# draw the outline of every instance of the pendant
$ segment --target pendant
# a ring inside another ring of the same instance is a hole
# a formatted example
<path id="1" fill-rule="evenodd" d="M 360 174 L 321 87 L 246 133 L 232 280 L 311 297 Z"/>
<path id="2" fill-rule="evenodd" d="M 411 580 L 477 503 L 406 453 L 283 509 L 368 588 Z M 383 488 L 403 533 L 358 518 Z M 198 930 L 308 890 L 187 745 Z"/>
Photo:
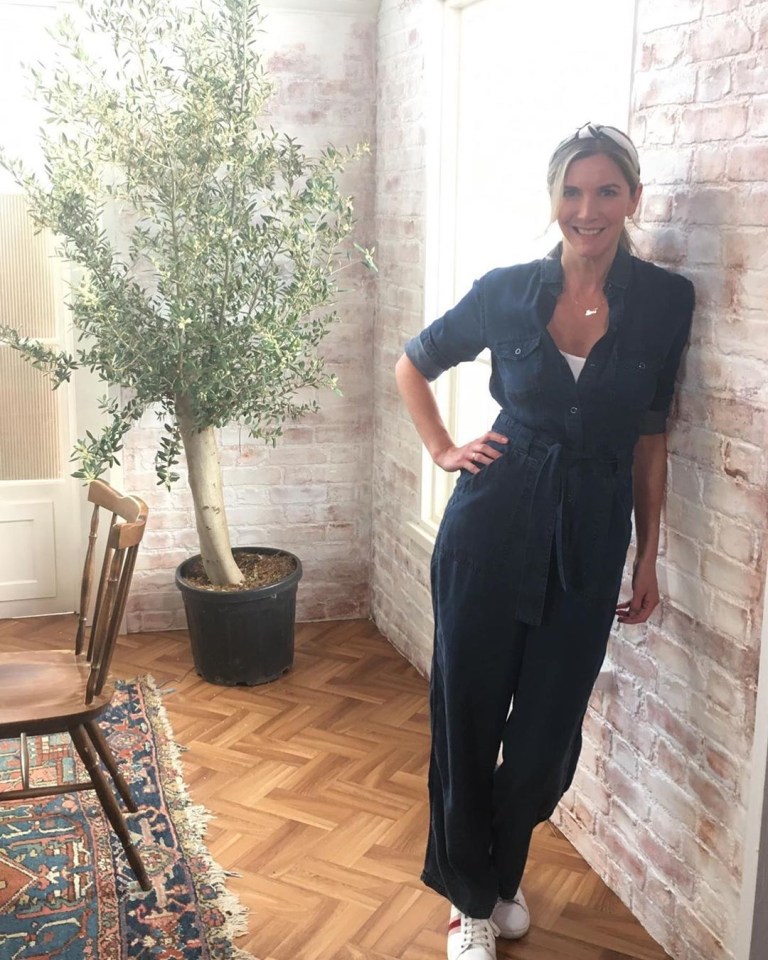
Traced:
<path id="1" fill-rule="evenodd" d="M 598 313 L 599 308 L 595 308 L 593 309 L 586 309 L 585 312 L 585 317 L 589 317 Z"/>

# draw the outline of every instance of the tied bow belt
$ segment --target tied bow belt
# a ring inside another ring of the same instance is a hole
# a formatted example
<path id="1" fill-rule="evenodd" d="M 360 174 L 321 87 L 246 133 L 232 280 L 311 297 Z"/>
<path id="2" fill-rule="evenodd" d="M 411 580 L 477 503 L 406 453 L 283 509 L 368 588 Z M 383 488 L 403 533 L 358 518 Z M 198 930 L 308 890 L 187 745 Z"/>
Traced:
<path id="1" fill-rule="evenodd" d="M 595 453 L 575 449 L 541 432 L 530 428 L 503 412 L 498 415 L 492 429 L 507 436 L 512 447 L 533 457 L 538 462 L 531 502 L 531 518 L 535 526 L 554 516 L 554 539 L 558 575 L 563 591 L 568 590 L 568 581 L 565 567 L 563 543 L 564 515 L 566 504 L 575 501 L 569 493 L 569 472 L 574 465 L 585 464 L 595 465 L 603 477 L 612 479 L 610 492 L 615 495 L 616 482 L 622 473 L 630 471 L 633 457 L 632 451 L 620 451 L 615 454 Z M 601 500 L 597 502 L 580 497 L 578 509 L 588 508 L 611 512 L 611 502 L 602 502 L 602 496 L 607 492 L 604 487 L 600 491 Z M 536 529 L 529 530 L 529 537 L 536 537 Z M 547 532 L 548 523 L 541 532 Z"/>

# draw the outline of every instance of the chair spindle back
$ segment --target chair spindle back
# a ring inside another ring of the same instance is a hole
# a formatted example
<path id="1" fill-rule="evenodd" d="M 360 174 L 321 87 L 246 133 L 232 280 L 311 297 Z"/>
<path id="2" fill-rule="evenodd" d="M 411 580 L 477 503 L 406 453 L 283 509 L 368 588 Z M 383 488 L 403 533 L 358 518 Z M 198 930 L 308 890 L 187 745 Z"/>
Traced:
<path id="1" fill-rule="evenodd" d="M 89 486 L 88 501 L 94 503 L 82 580 L 80 607 L 74 651 L 79 655 L 83 652 L 89 606 L 91 599 L 100 510 L 105 509 L 111 513 L 91 622 L 86 657 L 90 664 L 90 673 L 87 685 L 86 702 L 90 703 L 102 690 L 106 682 L 134 570 L 137 550 L 144 534 L 148 510 L 146 504 L 137 497 L 124 497 L 103 481 L 95 480 Z"/>

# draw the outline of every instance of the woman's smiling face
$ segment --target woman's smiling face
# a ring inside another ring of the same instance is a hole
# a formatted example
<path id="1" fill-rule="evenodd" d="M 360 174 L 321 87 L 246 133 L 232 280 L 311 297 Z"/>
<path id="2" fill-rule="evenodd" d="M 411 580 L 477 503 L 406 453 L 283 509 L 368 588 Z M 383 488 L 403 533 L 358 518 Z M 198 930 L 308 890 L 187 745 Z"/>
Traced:
<path id="1" fill-rule="evenodd" d="M 626 218 L 635 212 L 643 188 L 639 184 L 634 194 L 617 164 L 605 154 L 600 153 L 572 161 L 566 173 L 557 219 L 565 241 L 577 255 L 589 258 L 602 257 L 615 252 Z"/>

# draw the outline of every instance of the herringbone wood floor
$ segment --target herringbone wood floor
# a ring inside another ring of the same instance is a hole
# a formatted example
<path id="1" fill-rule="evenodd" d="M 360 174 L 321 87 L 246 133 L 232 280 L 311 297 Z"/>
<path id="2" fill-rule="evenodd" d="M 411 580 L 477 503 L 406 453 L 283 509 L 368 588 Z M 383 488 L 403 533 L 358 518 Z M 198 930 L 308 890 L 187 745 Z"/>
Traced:
<path id="1" fill-rule="evenodd" d="M 150 672 L 161 685 L 174 688 L 164 700 L 178 741 L 188 748 L 182 759 L 193 798 L 216 814 L 208 830 L 208 846 L 222 866 L 239 874 L 228 883 L 250 910 L 250 931 L 237 944 L 263 960 L 443 960 L 447 904 L 418 881 L 427 822 L 426 783 L 428 728 L 426 681 L 385 641 L 369 621 L 301 624 L 294 671 L 271 685 L 249 688 L 212 686 L 196 677 L 185 633 L 131 635 L 120 639 L 112 672 L 125 678 Z M 499 942 L 499 957 L 520 960 L 665 960 L 666 956 L 551 824 L 543 824 L 536 831 L 524 887 L 535 923 L 525 939 L 515 944 Z M 30 644 L 67 646 L 73 616 L 0 622 L 0 650 Z"/>

